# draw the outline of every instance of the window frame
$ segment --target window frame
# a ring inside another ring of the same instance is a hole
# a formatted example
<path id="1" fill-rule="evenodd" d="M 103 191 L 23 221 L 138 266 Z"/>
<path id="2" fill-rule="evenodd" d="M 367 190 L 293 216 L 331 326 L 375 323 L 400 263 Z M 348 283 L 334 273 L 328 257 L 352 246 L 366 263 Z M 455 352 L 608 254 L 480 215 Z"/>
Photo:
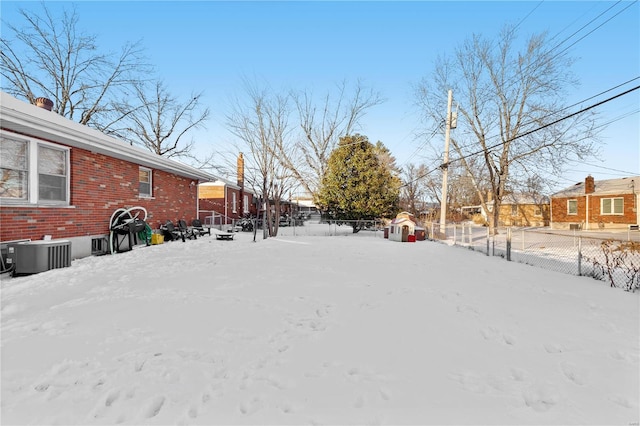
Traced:
<path id="1" fill-rule="evenodd" d="M 517 217 L 519 212 L 518 209 L 518 205 L 516 204 L 512 204 L 511 207 L 511 216 L 513 217 Z"/>
<path id="2" fill-rule="evenodd" d="M 606 197 L 600 199 L 600 214 L 604 216 L 620 216 L 624 215 L 624 197 Z M 605 201 L 610 201 L 610 206 L 609 204 L 610 211 L 605 213 Z M 620 212 L 616 212 L 616 202 L 618 199 L 621 203 L 620 208 Z"/>
<path id="3" fill-rule="evenodd" d="M 573 215 L 571 216 L 578 215 L 578 200 L 576 199 L 568 199 L 567 202 L 567 215 Z M 575 207 L 575 211 L 573 212 L 571 211 L 571 207 L 572 203 Z"/>
<path id="4" fill-rule="evenodd" d="M 153 198 L 153 170 L 150 168 L 142 166 L 139 166 L 138 183 L 138 194 L 139 198 Z M 148 182 L 144 182 L 140 180 L 140 172 L 144 171 L 148 172 L 149 180 Z M 148 193 L 143 193 L 140 186 L 144 183 L 149 185 L 149 189 Z"/>
<path id="5" fill-rule="evenodd" d="M 232 211 L 234 214 L 237 213 L 237 194 L 234 190 L 232 193 Z"/>
<path id="6" fill-rule="evenodd" d="M 246 214 L 250 212 L 249 207 L 249 196 L 246 194 L 244 194 L 243 197 L 243 213 Z"/>
<path id="7" fill-rule="evenodd" d="M 4 205 L 32 205 L 55 206 L 69 206 L 71 198 L 71 161 L 70 156 L 71 148 L 66 146 L 48 142 L 34 138 L 28 138 L 17 135 L 0 132 L 0 138 L 20 142 L 26 144 L 27 149 L 26 160 L 27 169 L 23 171 L 27 176 L 26 197 L 21 198 L 9 197 L 0 197 Z M 47 149 L 61 152 L 63 154 L 64 168 L 64 175 L 57 175 L 49 173 L 41 173 L 39 167 L 40 147 Z M 63 199 L 56 200 L 40 199 L 40 174 L 63 177 L 64 181 L 64 195 Z"/>

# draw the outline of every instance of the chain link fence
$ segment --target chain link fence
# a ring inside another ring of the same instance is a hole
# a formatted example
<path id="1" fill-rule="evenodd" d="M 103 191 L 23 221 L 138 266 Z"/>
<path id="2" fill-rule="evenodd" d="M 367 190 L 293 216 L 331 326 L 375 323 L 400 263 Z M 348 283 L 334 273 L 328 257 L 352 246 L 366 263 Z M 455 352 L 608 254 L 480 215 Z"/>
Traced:
<path id="1" fill-rule="evenodd" d="M 578 276 L 589 276 L 608 283 L 612 287 L 618 287 L 628 291 L 640 290 L 640 231 L 605 232 L 587 233 L 583 231 L 555 231 L 546 229 L 516 228 L 499 229 L 497 235 L 491 235 L 488 228 L 470 224 L 448 225 L 442 229 L 438 223 L 432 223 L 427 226 L 430 239 L 475 250 L 490 256 L 499 256 L 508 261 L 513 261 Z"/>
<path id="2" fill-rule="evenodd" d="M 382 221 L 378 220 L 361 221 L 345 220 L 336 221 L 334 220 L 320 220 L 319 217 L 301 222 L 293 223 L 290 225 L 284 226 L 280 225 L 278 235 L 297 236 L 346 236 L 353 235 L 383 238 L 383 234 L 384 226 Z M 362 229 L 355 234 L 353 232 L 353 226 L 355 226 Z"/>

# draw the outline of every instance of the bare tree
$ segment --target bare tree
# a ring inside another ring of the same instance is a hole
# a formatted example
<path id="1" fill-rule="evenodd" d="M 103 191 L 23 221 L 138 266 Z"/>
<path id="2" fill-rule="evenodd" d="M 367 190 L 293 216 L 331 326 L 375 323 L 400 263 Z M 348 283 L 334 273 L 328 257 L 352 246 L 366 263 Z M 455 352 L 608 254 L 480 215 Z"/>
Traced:
<path id="1" fill-rule="evenodd" d="M 402 209 L 411 213 L 417 216 L 420 214 L 421 204 L 425 196 L 425 189 L 422 181 L 427 178 L 426 167 L 423 165 L 417 166 L 412 163 L 408 163 L 402 171 L 402 175 L 404 183 L 401 189 L 400 201 L 400 205 Z"/>
<path id="2" fill-rule="evenodd" d="M 232 112 L 227 116 L 227 126 L 231 133 L 238 137 L 240 142 L 239 151 L 245 153 L 245 169 L 249 172 L 245 177 L 249 184 L 259 189 L 265 204 L 265 217 L 263 221 L 264 238 L 277 235 L 279 219 L 279 203 L 282 195 L 288 191 L 291 183 L 291 176 L 285 172 L 278 158 L 277 147 L 287 147 L 286 139 L 290 129 L 288 121 L 290 113 L 287 96 L 273 94 L 270 90 L 258 88 L 256 84 L 245 81 L 246 101 L 236 100 L 232 108 Z M 275 205 L 274 215 L 272 218 L 271 199 Z"/>
<path id="3" fill-rule="evenodd" d="M 124 91 L 139 83 L 150 68 L 146 63 L 139 43 L 126 44 L 119 54 L 99 54 L 95 36 L 79 33 L 78 28 L 78 17 L 75 10 L 64 11 L 61 17 L 54 16 L 43 2 L 41 15 L 21 9 L 20 13 L 27 24 L 22 28 L 6 22 L 7 27 L 15 38 L 0 37 L 0 68 L 2 75 L 2 90 L 16 97 L 24 99 L 33 104 L 38 97 L 46 97 L 54 102 L 53 111 L 70 119 L 102 130 L 106 128 L 105 122 L 113 120 L 113 116 L 105 118 L 113 113 L 115 99 Z"/>
<path id="4" fill-rule="evenodd" d="M 123 103 L 118 109 L 122 118 L 118 123 L 119 127 L 113 129 L 111 133 L 133 144 L 142 145 L 150 151 L 162 156 L 171 157 L 183 157 L 193 158 L 191 153 L 193 145 L 192 141 L 185 142 L 184 138 L 189 131 L 202 127 L 209 116 L 210 112 L 208 108 L 201 108 L 202 93 L 192 94 L 183 103 L 176 97 L 170 94 L 162 82 L 156 81 L 151 90 L 147 91 L 147 86 L 137 85 L 135 89 L 135 103 L 140 106 L 136 107 Z"/>
<path id="5" fill-rule="evenodd" d="M 354 132 L 368 109 L 383 102 L 380 94 L 371 89 L 365 87 L 359 80 L 354 86 L 351 93 L 348 93 L 348 85 L 344 81 L 338 85 L 335 93 L 327 92 L 319 103 L 315 100 L 312 92 L 308 91 L 297 92 L 292 95 L 298 114 L 302 135 L 296 146 L 276 146 L 279 158 L 282 163 L 296 178 L 304 190 L 313 195 L 317 190 L 320 182 L 326 170 L 328 158 L 342 136 L 348 135 Z"/>
<path id="6" fill-rule="evenodd" d="M 447 90 L 452 88 L 459 112 L 457 127 L 451 136 L 452 154 L 450 163 L 459 162 L 475 186 L 478 197 L 486 211 L 493 211 L 490 226 L 495 233 L 500 205 L 509 185 L 535 174 L 545 176 L 561 173 L 562 167 L 571 159 L 581 159 L 593 154 L 595 150 L 593 118 L 590 114 L 577 115 L 567 120 L 558 121 L 566 112 L 563 104 L 566 89 L 576 84 L 569 70 L 572 60 L 562 51 L 558 52 L 549 48 L 544 34 L 531 36 L 521 51 L 517 50 L 515 30 L 505 28 L 495 43 L 476 34 L 459 47 L 451 57 L 438 58 L 431 80 L 424 80 L 418 88 L 418 101 L 428 118 L 436 122 L 444 122 Z M 487 208 L 487 191 L 493 195 L 493 207 Z M 481 158 L 481 167 L 475 167 L 471 158 Z"/>

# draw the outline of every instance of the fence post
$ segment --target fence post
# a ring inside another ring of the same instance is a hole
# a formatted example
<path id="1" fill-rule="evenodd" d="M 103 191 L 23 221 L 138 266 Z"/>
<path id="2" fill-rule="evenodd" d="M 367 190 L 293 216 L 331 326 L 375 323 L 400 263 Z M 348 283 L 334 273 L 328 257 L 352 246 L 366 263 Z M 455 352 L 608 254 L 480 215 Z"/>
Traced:
<path id="1" fill-rule="evenodd" d="M 506 249 L 506 257 L 507 261 L 511 261 L 511 238 L 512 232 L 511 228 L 507 228 Z"/>
<path id="2" fill-rule="evenodd" d="M 581 237 L 578 237 L 578 276 L 582 276 L 581 267 L 582 254 L 581 251 Z"/>
<path id="3" fill-rule="evenodd" d="M 457 233 L 457 225 L 453 224 L 453 244 L 456 245 Z"/>
<path id="4" fill-rule="evenodd" d="M 489 256 L 490 254 L 490 240 L 490 231 L 489 227 L 487 227 L 487 231 L 486 248 L 486 255 Z"/>

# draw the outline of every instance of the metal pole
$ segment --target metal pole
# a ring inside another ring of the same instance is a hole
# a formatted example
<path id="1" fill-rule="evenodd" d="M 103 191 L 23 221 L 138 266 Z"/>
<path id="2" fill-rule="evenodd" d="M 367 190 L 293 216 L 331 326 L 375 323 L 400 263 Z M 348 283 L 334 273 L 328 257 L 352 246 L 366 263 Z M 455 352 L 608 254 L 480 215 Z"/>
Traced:
<path id="1" fill-rule="evenodd" d="M 441 167 L 443 171 L 442 190 L 441 204 L 440 221 L 440 225 L 441 229 L 445 229 L 447 205 L 447 186 L 448 172 L 449 150 L 449 146 L 451 123 L 452 94 L 452 90 L 448 90 L 448 94 L 447 111 L 445 127 L 445 145 L 443 163 Z"/>

